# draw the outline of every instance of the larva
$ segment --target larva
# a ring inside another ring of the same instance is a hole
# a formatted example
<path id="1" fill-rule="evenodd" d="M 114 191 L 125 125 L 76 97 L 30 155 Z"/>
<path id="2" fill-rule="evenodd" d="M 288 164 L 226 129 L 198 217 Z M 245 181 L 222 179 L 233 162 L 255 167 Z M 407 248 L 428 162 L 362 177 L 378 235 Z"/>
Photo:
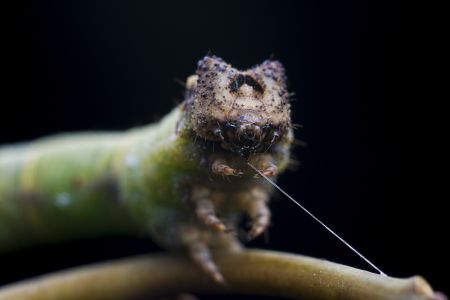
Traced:
<path id="1" fill-rule="evenodd" d="M 281 62 L 270 60 L 244 71 L 234 68 L 219 57 L 207 56 L 198 62 L 196 73 L 187 79 L 185 100 L 158 123 L 118 133 L 88 133 L 64 135 L 40 139 L 27 144 L 0 147 L 0 251 L 7 251 L 33 244 L 72 238 L 104 235 L 117 233 L 146 234 L 165 248 L 183 251 L 216 281 L 223 281 L 221 274 L 210 255 L 210 249 L 232 250 L 240 247 L 236 234 L 240 219 L 245 215 L 252 221 L 247 236 L 253 239 L 265 231 L 270 221 L 270 209 L 266 206 L 273 189 L 248 166 L 248 161 L 266 176 L 275 177 L 287 167 L 293 136 L 285 72 Z"/>

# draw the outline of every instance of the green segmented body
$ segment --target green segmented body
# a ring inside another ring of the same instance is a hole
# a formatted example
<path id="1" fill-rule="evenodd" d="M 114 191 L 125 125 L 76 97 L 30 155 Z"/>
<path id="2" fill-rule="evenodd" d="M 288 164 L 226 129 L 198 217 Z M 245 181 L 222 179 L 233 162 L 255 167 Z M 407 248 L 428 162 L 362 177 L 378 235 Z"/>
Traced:
<path id="1" fill-rule="evenodd" d="M 38 243 L 54 242 L 65 239 L 118 234 L 148 235 L 163 247 L 183 249 L 216 281 L 223 280 L 209 253 L 209 248 L 237 249 L 240 243 L 230 232 L 238 230 L 242 215 L 250 217 L 251 227 L 248 233 L 249 238 L 255 238 L 266 230 L 270 222 L 270 211 L 267 204 L 273 188 L 262 178 L 255 178 L 254 167 L 265 176 L 274 177 L 285 169 L 289 160 L 289 152 L 293 137 L 288 97 L 283 66 L 277 61 L 268 61 L 245 71 L 236 70 L 219 58 L 206 56 L 198 65 L 196 74 L 188 78 L 185 101 L 156 124 L 119 133 L 94 133 L 61 135 L 42 139 L 26 144 L 0 147 L 0 252 Z"/>
<path id="2" fill-rule="evenodd" d="M 183 208 L 174 188 L 174 181 L 179 180 L 189 172 L 196 172 L 197 166 L 186 159 L 185 145 L 188 141 L 180 136 L 175 136 L 175 127 L 181 113 L 180 108 L 176 108 L 158 124 L 121 133 L 93 133 L 64 135 L 41 139 L 27 144 L 16 146 L 5 146 L 0 149 L 0 251 L 34 243 L 47 242 L 80 237 L 119 233 L 142 233 L 153 224 L 160 223 L 160 218 L 172 218 L 171 214 Z"/>

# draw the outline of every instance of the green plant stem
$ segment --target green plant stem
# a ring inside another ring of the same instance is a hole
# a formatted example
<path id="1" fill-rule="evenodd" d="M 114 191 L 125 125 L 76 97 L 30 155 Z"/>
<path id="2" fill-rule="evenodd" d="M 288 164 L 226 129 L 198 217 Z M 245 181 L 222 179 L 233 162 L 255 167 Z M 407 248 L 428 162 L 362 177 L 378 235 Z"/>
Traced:
<path id="1" fill-rule="evenodd" d="M 219 285 L 212 282 L 188 260 L 181 257 L 164 254 L 141 256 L 87 266 L 59 272 L 6 286 L 0 289 L 0 300 L 38 300 L 107 299 L 132 299 L 143 295 L 152 296 L 170 295 L 180 292 L 232 293 L 275 296 L 297 299 L 366 299 L 401 300 L 438 299 L 425 280 L 417 276 L 406 279 L 387 277 L 331 262 L 303 256 L 262 250 L 245 250 L 231 253 L 217 253 L 215 258 L 227 282 L 226 285 Z"/>

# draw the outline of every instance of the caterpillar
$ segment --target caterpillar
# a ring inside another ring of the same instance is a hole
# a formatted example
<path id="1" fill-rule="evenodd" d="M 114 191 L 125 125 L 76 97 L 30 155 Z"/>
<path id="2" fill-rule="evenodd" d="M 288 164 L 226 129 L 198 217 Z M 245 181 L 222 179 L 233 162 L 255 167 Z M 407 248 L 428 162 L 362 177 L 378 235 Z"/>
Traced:
<path id="1" fill-rule="evenodd" d="M 254 239 L 265 231 L 270 221 L 269 198 L 274 189 L 248 166 L 249 162 L 266 176 L 276 178 L 288 165 L 293 135 L 289 98 L 284 67 L 279 61 L 268 60 L 247 70 L 238 70 L 217 56 L 206 56 L 198 62 L 196 73 L 186 80 L 185 100 L 157 123 L 121 132 L 99 132 L 70 134 L 47 137 L 19 145 L 5 145 L 0 148 L 0 251 L 10 251 L 22 247 L 74 238 L 98 236 L 122 233 L 148 236 L 164 248 L 185 253 L 216 282 L 224 280 L 211 255 L 211 249 L 232 251 L 241 248 L 237 233 L 246 230 L 240 225 L 243 217 L 249 218 L 251 224 L 246 233 L 248 239 Z"/>

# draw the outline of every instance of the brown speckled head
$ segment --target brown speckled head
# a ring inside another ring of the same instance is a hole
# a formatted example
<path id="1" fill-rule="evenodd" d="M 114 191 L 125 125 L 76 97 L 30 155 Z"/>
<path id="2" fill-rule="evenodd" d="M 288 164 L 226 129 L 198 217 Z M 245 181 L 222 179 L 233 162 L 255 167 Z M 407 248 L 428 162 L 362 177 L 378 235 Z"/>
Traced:
<path id="1" fill-rule="evenodd" d="M 207 56 L 198 62 L 198 67 L 195 76 L 191 77 L 187 87 L 191 89 L 189 102 L 190 106 L 190 126 L 196 134 L 207 140 L 222 141 L 222 147 L 233 152 L 246 153 L 255 153 L 267 148 L 267 144 L 275 143 L 283 139 L 291 127 L 289 96 L 286 87 L 286 78 L 284 69 L 280 61 L 266 60 L 261 64 L 247 70 L 239 70 L 226 63 L 223 59 L 213 56 Z"/>

